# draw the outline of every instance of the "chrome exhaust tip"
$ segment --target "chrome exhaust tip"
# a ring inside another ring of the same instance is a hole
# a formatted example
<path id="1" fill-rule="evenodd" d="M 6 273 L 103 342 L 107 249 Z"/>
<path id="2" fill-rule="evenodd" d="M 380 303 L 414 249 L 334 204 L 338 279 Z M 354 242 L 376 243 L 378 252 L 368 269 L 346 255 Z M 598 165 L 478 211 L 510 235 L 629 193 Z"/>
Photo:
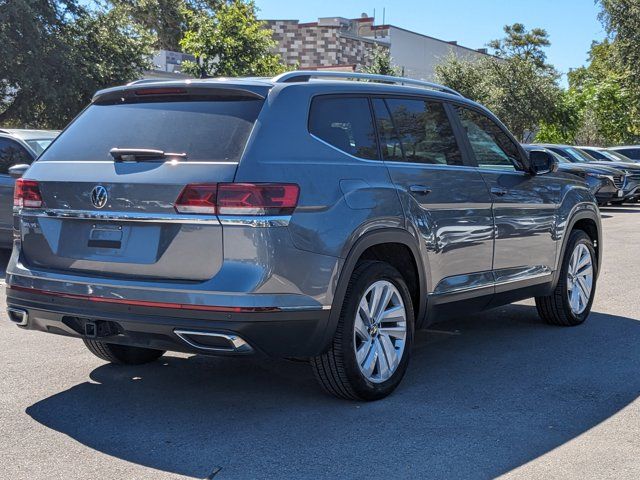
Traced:
<path id="1" fill-rule="evenodd" d="M 174 333 L 184 342 L 190 346 L 199 350 L 212 352 L 245 354 L 253 352 L 253 348 L 243 339 L 237 335 L 224 333 L 189 330 L 174 330 Z"/>
<path id="2" fill-rule="evenodd" d="M 7 307 L 7 311 L 9 319 L 17 325 L 20 326 L 26 326 L 28 323 L 28 312 L 25 310 L 12 307 Z"/>

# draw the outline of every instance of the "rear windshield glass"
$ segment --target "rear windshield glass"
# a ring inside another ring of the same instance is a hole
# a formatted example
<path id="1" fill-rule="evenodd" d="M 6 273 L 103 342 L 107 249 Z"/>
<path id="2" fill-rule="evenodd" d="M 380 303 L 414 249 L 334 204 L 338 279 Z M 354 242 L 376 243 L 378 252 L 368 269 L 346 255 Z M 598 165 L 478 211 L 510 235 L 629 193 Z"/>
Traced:
<path id="1" fill-rule="evenodd" d="M 128 148 L 161 150 L 167 153 L 186 153 L 188 161 L 235 161 L 239 160 L 255 121 L 263 104 L 263 100 L 237 99 L 183 101 L 113 104 L 104 105 L 94 104 L 87 108 L 60 136 L 43 154 L 39 161 L 98 161 L 113 160 L 109 152 L 113 148 Z"/>

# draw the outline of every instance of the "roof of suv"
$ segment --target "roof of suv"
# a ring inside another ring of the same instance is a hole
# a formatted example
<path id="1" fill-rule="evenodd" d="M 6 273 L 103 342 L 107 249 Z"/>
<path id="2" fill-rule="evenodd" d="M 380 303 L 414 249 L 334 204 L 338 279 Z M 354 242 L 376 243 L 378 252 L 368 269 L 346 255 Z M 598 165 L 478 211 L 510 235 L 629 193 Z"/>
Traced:
<path id="1" fill-rule="evenodd" d="M 287 73 L 271 78 L 256 77 L 250 78 L 225 78 L 170 80 L 139 80 L 128 84 L 99 91 L 94 95 L 93 102 L 101 100 L 123 92 L 136 92 L 153 91 L 159 89 L 189 88 L 198 91 L 213 89 L 226 90 L 236 93 L 241 93 L 259 98 L 264 98 L 272 88 L 284 89 L 295 85 L 329 93 L 333 91 L 343 93 L 376 93 L 429 95 L 476 104 L 454 90 L 435 83 L 401 77 L 345 72 L 334 72 L 296 71 Z"/>

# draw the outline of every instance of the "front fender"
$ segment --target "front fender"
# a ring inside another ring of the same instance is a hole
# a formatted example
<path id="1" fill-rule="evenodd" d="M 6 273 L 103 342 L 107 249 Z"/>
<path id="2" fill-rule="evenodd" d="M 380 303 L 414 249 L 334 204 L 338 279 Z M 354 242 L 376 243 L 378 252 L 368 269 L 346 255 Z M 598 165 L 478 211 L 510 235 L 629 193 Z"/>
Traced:
<path id="1" fill-rule="evenodd" d="M 559 279 L 562 262 L 564 257 L 570 232 L 572 231 L 577 222 L 587 219 L 593 221 L 596 225 L 598 253 L 596 274 L 599 274 L 602 257 L 602 233 L 600 213 L 594 196 L 588 189 L 577 186 L 568 190 L 564 196 L 558 210 L 558 218 L 556 226 L 556 237 L 560 248 L 557 248 L 556 257 L 556 266 L 553 283 L 554 289 Z"/>

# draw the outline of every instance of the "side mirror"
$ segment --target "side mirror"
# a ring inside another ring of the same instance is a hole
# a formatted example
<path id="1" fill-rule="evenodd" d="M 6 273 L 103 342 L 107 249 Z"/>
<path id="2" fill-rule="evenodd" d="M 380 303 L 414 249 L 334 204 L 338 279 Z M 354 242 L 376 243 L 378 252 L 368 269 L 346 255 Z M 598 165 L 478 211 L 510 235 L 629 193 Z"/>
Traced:
<path id="1" fill-rule="evenodd" d="M 17 164 L 10 167 L 9 166 L 8 172 L 11 177 L 16 178 L 21 178 L 28 169 L 31 166 L 27 164 Z"/>
<path id="2" fill-rule="evenodd" d="M 530 173 L 534 175 L 538 175 L 555 172 L 558 167 L 558 163 L 554 156 L 543 150 L 531 150 L 529 153 Z"/>

